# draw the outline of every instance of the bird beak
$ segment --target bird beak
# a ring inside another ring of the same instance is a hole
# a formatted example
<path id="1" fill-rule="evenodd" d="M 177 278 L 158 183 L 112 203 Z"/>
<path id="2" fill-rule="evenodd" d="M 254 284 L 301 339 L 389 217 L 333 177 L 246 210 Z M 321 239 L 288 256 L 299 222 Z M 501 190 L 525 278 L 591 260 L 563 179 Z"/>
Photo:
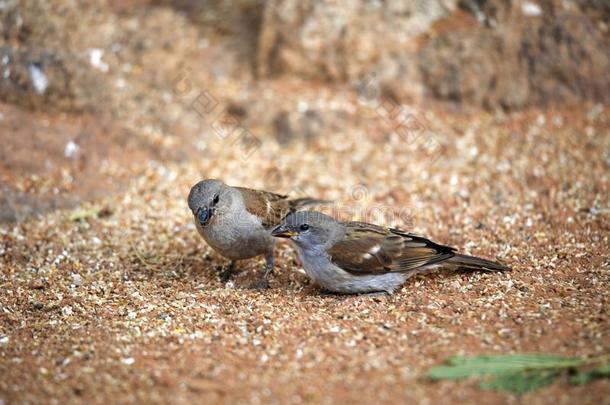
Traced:
<path id="1" fill-rule="evenodd" d="M 275 237 L 282 238 L 290 238 L 297 235 L 297 232 L 292 231 L 288 229 L 287 229 L 280 225 L 273 230 L 272 229 L 271 235 Z"/>
<path id="2" fill-rule="evenodd" d="M 199 222 L 202 226 L 205 226 L 210 220 L 213 214 L 213 210 L 206 207 L 200 207 L 195 214 L 196 217 Z"/>

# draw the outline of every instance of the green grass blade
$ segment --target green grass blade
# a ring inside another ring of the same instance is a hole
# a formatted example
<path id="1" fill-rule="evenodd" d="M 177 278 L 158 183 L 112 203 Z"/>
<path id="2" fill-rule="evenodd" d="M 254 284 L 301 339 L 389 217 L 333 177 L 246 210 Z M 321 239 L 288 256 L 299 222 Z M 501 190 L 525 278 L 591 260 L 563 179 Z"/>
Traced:
<path id="1" fill-rule="evenodd" d="M 534 369 L 563 368 L 568 368 L 577 366 L 581 363 L 581 359 L 572 359 L 561 356 L 543 355 L 499 355 L 495 356 L 480 356 L 470 357 L 456 356 L 449 358 L 446 365 L 435 367 L 428 371 L 427 376 L 433 379 L 457 379 L 480 376 L 507 374 Z"/>
<path id="2" fill-rule="evenodd" d="M 488 381 L 485 381 L 480 384 L 482 388 L 510 392 L 516 394 L 524 394 L 528 392 L 534 391 L 550 384 L 562 373 L 558 370 L 535 370 L 535 371 L 512 373 L 514 374 L 505 374 Z"/>
<path id="3" fill-rule="evenodd" d="M 577 385 L 582 385 L 587 383 L 596 379 L 605 378 L 610 378 L 610 363 L 600 366 L 592 371 L 584 372 L 579 372 L 570 378 L 570 383 Z"/>
<path id="4" fill-rule="evenodd" d="M 93 208 L 84 210 L 86 209 L 77 210 L 71 213 L 69 217 L 69 221 L 74 222 L 80 221 L 85 219 L 98 217 L 100 213 L 101 209 L 99 208 Z"/>

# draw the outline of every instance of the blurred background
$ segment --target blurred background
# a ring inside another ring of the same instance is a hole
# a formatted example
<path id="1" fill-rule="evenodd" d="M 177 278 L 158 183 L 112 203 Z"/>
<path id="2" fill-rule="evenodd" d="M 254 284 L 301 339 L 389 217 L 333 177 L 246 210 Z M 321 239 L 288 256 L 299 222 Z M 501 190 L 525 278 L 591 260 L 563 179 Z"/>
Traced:
<path id="1" fill-rule="evenodd" d="M 421 375 L 453 354 L 534 353 L 586 357 L 609 354 L 610 149 L 610 2 L 606 0 L 303 0 L 95 0 L 0 0 L 0 404 L 52 402 L 191 403 L 195 402 L 286 403 L 321 402 L 602 404 L 610 397 L 610 379 L 575 386 L 565 378 L 525 396 L 481 390 L 475 382 L 429 382 Z M 504 262 L 514 270 L 509 274 L 443 273 L 414 277 L 392 297 L 346 297 L 325 294 L 309 282 L 288 243 L 278 243 L 270 290 L 250 291 L 262 268 L 262 259 L 240 261 L 233 281 L 222 283 L 217 275 L 226 262 L 199 238 L 185 200 L 191 185 L 204 178 L 221 178 L 229 184 L 334 200 L 330 213 L 342 219 L 362 219 L 419 233 L 462 252 Z"/>
<path id="2" fill-rule="evenodd" d="M 224 151 L 226 158 L 276 159 L 276 165 L 259 168 L 254 180 L 241 177 L 231 169 L 224 177 L 285 192 L 308 187 L 296 175 L 283 172 L 282 161 L 274 151 L 294 142 L 311 142 L 322 135 L 339 134 L 381 144 L 397 134 L 416 156 L 404 156 L 405 161 L 418 160 L 420 152 L 438 158 L 442 147 L 464 132 L 444 118 L 451 113 L 495 114 L 496 118 L 510 112 L 576 106 L 592 117 L 603 115 L 610 96 L 609 22 L 610 8 L 608 1 L 496 1 L 492 0 L 376 1 L 135 1 L 62 1 L 8 0 L 0 2 L 0 132 L 1 220 L 11 222 L 45 210 L 71 206 L 118 190 L 149 161 L 181 161 L 220 158 L 214 147 L 239 150 L 233 154 Z"/>

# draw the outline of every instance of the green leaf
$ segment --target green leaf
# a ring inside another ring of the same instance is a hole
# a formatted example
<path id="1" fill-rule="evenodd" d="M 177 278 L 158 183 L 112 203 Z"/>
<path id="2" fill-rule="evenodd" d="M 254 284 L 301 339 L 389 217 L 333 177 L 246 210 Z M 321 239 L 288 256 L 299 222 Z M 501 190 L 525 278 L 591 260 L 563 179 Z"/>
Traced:
<path id="1" fill-rule="evenodd" d="M 80 221 L 88 218 L 97 217 L 99 214 L 101 210 L 100 208 L 92 208 L 94 209 L 84 210 L 77 210 L 72 213 L 69 217 L 69 220 L 73 222 Z"/>
<path id="2" fill-rule="evenodd" d="M 521 394 L 536 390 L 551 383 L 559 376 L 569 371 L 575 373 L 570 380 L 573 384 L 583 384 L 598 378 L 610 377 L 610 354 L 591 358 L 569 358 L 561 356 L 547 355 L 496 355 L 494 356 L 477 356 L 473 357 L 455 356 L 448 358 L 445 365 L 433 368 L 426 375 L 433 380 L 446 379 L 460 379 L 472 377 L 482 377 L 487 378 L 479 385 L 483 388 L 504 391 Z M 596 369 L 586 372 L 578 372 L 576 368 L 602 363 Z"/>
<path id="3" fill-rule="evenodd" d="M 536 371 L 520 372 L 509 374 L 504 374 L 491 380 L 483 382 L 479 385 L 483 388 L 501 391 L 506 391 L 517 394 L 523 394 L 529 392 L 534 391 L 550 384 L 561 374 L 561 370 L 534 370 Z"/>
<path id="4" fill-rule="evenodd" d="M 596 379 L 605 378 L 610 378 L 610 363 L 600 366 L 592 371 L 584 372 L 578 372 L 570 378 L 570 383 L 577 385 L 582 385 L 587 383 Z"/>
<path id="5" fill-rule="evenodd" d="M 581 363 L 581 360 L 568 358 L 560 356 L 546 355 L 497 355 L 495 356 L 479 356 L 471 357 L 455 356 L 448 359 L 447 365 L 435 367 L 428 371 L 427 376 L 435 380 L 442 379 L 458 379 L 481 376 L 497 376 L 505 374 L 513 374 L 522 371 L 534 369 L 563 368 L 575 367 Z"/>

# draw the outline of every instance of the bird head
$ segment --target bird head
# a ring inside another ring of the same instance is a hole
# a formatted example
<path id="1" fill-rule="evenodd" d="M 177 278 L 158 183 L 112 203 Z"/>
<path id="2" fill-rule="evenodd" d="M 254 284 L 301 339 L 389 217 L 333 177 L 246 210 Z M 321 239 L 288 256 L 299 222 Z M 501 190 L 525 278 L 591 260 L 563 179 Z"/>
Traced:
<path id="1" fill-rule="evenodd" d="M 208 179 L 199 182 L 191 188 L 188 198 L 188 204 L 196 220 L 202 227 L 208 224 L 217 211 L 226 201 L 226 189 L 228 188 L 224 182 L 214 179 Z"/>
<path id="2" fill-rule="evenodd" d="M 314 211 L 302 211 L 290 214 L 271 232 L 272 236 L 280 238 L 287 238 L 291 240 L 301 247 L 307 249 L 318 249 L 327 247 L 332 244 L 343 234 L 344 230 L 343 225 L 332 218 L 322 213 Z"/>

